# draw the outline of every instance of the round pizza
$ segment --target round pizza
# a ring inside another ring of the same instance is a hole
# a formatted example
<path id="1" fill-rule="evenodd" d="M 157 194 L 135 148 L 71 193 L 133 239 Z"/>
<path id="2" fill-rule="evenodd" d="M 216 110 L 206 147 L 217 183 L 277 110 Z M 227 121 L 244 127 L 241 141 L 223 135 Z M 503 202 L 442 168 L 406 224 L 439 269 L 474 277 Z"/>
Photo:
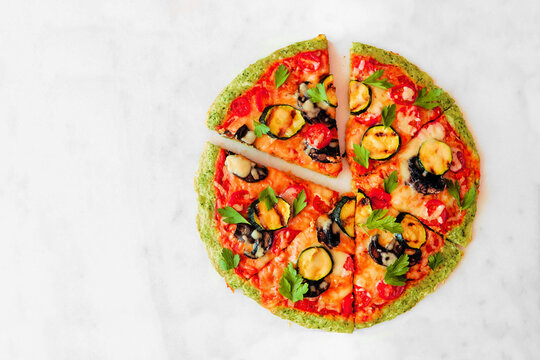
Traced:
<path id="1" fill-rule="evenodd" d="M 207 143 L 194 184 L 199 196 L 198 228 L 213 265 L 231 289 L 239 289 L 275 314 L 306 327 L 348 333 L 390 319 L 408 310 L 445 280 L 461 259 L 464 247 L 470 242 L 480 176 L 479 157 L 461 112 L 451 97 L 436 85 L 428 75 L 399 55 L 364 44 L 352 43 L 349 94 L 349 119 L 346 125 L 345 149 L 340 151 L 335 117 L 337 104 L 336 91 L 329 69 L 327 39 L 321 35 L 314 39 L 290 45 L 251 65 L 223 90 L 209 110 L 207 126 L 220 134 L 292 163 L 331 177 L 337 176 L 342 170 L 342 157 L 346 158 L 352 175 L 350 192 L 342 194 L 313 182 L 257 163 L 239 154 Z"/>

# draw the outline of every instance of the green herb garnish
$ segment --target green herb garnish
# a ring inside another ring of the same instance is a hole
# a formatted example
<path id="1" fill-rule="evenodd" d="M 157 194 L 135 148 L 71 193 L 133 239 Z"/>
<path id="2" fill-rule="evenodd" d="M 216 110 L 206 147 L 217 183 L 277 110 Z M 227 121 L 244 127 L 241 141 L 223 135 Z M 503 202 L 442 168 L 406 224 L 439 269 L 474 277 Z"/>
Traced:
<path id="1" fill-rule="evenodd" d="M 391 106 L 384 106 L 381 111 L 382 122 L 385 128 L 390 127 L 395 119 L 396 115 L 396 104 L 392 104 Z"/>
<path id="2" fill-rule="evenodd" d="M 289 77 L 290 73 L 287 68 L 287 67 L 282 64 L 280 64 L 280 65 L 277 69 L 274 76 L 275 83 L 275 87 L 276 89 L 283 85 L 287 79 Z"/>
<path id="3" fill-rule="evenodd" d="M 249 222 L 236 210 L 232 207 L 230 206 L 226 206 L 228 207 L 217 209 L 218 213 L 223 217 L 223 221 L 227 223 L 232 224 L 244 223 L 249 224 Z"/>
<path id="4" fill-rule="evenodd" d="M 370 76 L 364 80 L 363 79 L 362 83 L 386 90 L 394 86 L 393 84 L 388 81 L 388 79 L 380 79 L 380 77 L 384 74 L 384 70 L 377 70 Z"/>
<path id="5" fill-rule="evenodd" d="M 462 201 L 460 197 L 460 186 L 458 181 L 453 181 L 449 179 L 446 179 L 447 188 L 450 195 L 455 198 L 459 207 L 463 210 L 469 208 L 472 204 L 475 198 L 476 194 L 476 186 L 471 187 L 464 196 Z"/>
<path id="6" fill-rule="evenodd" d="M 428 266 L 433 270 L 434 270 L 442 263 L 443 259 L 442 253 L 438 252 L 434 254 L 429 256 L 428 261 Z"/>
<path id="7" fill-rule="evenodd" d="M 441 89 L 437 88 L 431 89 L 428 93 L 426 88 L 422 88 L 418 94 L 416 101 L 413 104 L 426 109 L 433 109 L 439 105 L 439 99 L 442 93 Z"/>
<path id="8" fill-rule="evenodd" d="M 225 271 L 233 269 L 237 267 L 239 263 L 241 257 L 237 254 L 233 254 L 233 253 L 230 249 L 224 248 L 223 248 L 219 262 L 220 268 Z"/>
<path id="9" fill-rule="evenodd" d="M 401 286 L 405 285 L 406 279 L 405 275 L 409 269 L 409 256 L 406 254 L 402 254 L 399 258 L 386 268 L 385 276 L 384 281 L 388 284 L 396 286 Z"/>
<path id="10" fill-rule="evenodd" d="M 383 180 L 385 192 L 389 194 L 397 188 L 398 184 L 398 178 L 397 171 L 393 171 L 390 175 Z"/>
<path id="11" fill-rule="evenodd" d="M 364 147 L 357 144 L 353 144 L 353 148 L 355 155 L 353 158 L 354 161 L 359 164 L 365 168 L 369 168 L 369 158 L 370 152 Z"/>
<path id="12" fill-rule="evenodd" d="M 278 200 L 274 191 L 270 186 L 268 186 L 259 194 L 258 199 L 260 202 L 264 202 L 268 211 L 269 210 L 276 204 L 277 204 Z"/>
<path id="13" fill-rule="evenodd" d="M 392 233 L 403 233 L 403 229 L 401 224 L 396 222 L 396 218 L 392 216 L 386 216 L 388 212 L 388 209 L 376 209 L 371 212 L 366 221 L 366 223 L 361 225 L 365 232 L 365 228 L 370 229 L 379 229 L 386 230 Z"/>
<path id="14" fill-rule="evenodd" d="M 316 86 L 307 90 L 307 94 L 312 102 L 315 103 L 321 102 L 323 101 L 328 102 L 328 100 L 325 88 L 320 82 Z"/>
<path id="15" fill-rule="evenodd" d="M 293 202 L 293 212 L 294 216 L 298 215 L 307 205 L 306 199 L 306 195 L 305 190 L 302 190 L 297 196 Z"/>
<path id="16" fill-rule="evenodd" d="M 254 122 L 254 132 L 257 138 L 262 137 L 262 135 L 268 133 L 270 130 L 270 128 L 266 125 L 262 123 L 255 121 Z"/>
<path id="17" fill-rule="evenodd" d="M 308 284 L 303 282 L 303 278 L 297 272 L 293 267 L 292 263 L 289 263 L 282 276 L 279 283 L 280 285 L 279 290 L 280 294 L 287 298 L 293 302 L 299 301 L 303 299 L 303 295 L 308 291 Z"/>

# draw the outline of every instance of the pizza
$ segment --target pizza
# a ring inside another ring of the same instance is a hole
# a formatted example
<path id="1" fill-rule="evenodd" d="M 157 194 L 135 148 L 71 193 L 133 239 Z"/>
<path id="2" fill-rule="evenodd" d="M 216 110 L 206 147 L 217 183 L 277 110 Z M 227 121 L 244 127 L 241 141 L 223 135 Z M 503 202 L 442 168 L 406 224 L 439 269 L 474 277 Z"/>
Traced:
<path id="1" fill-rule="evenodd" d="M 209 111 L 207 126 L 221 134 L 298 165 L 326 175 L 337 176 L 342 168 L 335 116 L 337 103 L 333 77 L 329 72 L 328 42 L 323 34 L 314 39 L 294 44 L 280 50 L 248 67 L 232 83 L 227 86 L 214 102 Z"/>
<path id="2" fill-rule="evenodd" d="M 343 194 L 315 183 L 255 162 L 241 155 L 208 143 L 204 151 L 195 183 L 199 197 L 198 228 L 213 265 L 231 289 L 239 289 L 276 315 L 307 327 L 339 332 L 350 332 L 388 320 L 410 309 L 448 277 L 463 255 L 464 247 L 471 241 L 480 177 L 479 156 L 462 114 L 452 98 L 435 84 L 428 75 L 399 55 L 364 44 L 352 43 L 349 89 L 349 118 L 346 125 L 344 155 L 351 170 L 351 191 Z M 250 66 L 221 93 L 210 109 L 207 124 L 221 134 L 293 163 L 332 177 L 342 170 L 335 118 L 335 89 L 329 68 L 326 38 L 321 35 L 315 39 L 291 45 Z"/>

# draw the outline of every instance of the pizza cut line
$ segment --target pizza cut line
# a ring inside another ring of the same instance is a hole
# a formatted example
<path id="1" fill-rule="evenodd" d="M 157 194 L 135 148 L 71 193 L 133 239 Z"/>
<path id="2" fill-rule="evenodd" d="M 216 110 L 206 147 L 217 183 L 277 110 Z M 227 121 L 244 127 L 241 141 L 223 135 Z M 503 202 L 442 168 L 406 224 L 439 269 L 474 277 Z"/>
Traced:
<path id="1" fill-rule="evenodd" d="M 274 314 L 307 327 L 339 332 L 349 332 L 391 319 L 408 310 L 445 280 L 461 259 L 464 247 L 470 242 L 480 175 L 478 154 L 460 110 L 448 94 L 436 87 L 430 77 L 398 54 L 353 42 L 349 88 L 349 119 L 346 126 L 345 156 L 352 172 L 351 193 L 341 194 L 309 181 L 257 163 L 240 155 L 207 143 L 195 182 L 199 198 L 198 228 L 213 265 L 232 289 L 240 289 Z M 293 163 L 329 176 L 337 176 L 341 170 L 341 159 L 335 119 L 335 89 L 329 69 L 326 37 L 321 35 L 315 39 L 291 45 L 250 66 L 220 94 L 210 109 L 207 125 L 221 134 Z"/>

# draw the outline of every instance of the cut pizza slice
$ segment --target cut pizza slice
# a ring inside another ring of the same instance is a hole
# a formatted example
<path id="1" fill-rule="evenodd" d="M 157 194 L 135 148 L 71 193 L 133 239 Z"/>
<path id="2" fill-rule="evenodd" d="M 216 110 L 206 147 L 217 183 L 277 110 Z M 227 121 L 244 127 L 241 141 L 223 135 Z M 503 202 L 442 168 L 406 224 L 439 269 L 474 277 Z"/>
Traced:
<path id="1" fill-rule="evenodd" d="M 222 91 L 209 110 L 207 126 L 225 136 L 253 146 L 260 150 L 290 162 L 329 176 L 337 176 L 342 168 L 335 118 L 337 101 L 333 78 L 329 71 L 329 61 L 327 40 L 323 34 L 314 39 L 294 44 L 279 50 L 245 69 L 237 78 Z"/>
<path id="2" fill-rule="evenodd" d="M 296 235 L 308 227 L 310 223 L 333 208 L 338 198 L 338 193 L 319 185 L 296 178 L 273 168 L 260 165 L 242 156 L 229 152 L 214 145 L 208 144 L 203 154 L 199 171 L 196 180 L 196 189 L 199 195 L 199 205 L 198 226 L 212 261 L 218 272 L 224 277 L 231 288 L 245 287 L 246 281 L 285 249 Z M 253 294 L 252 288 L 247 287 L 247 294 Z"/>
<path id="3" fill-rule="evenodd" d="M 461 246 L 466 246 L 471 237 L 471 228 L 476 209 L 476 199 L 480 177 L 479 160 L 473 141 L 466 128 L 461 114 L 457 106 L 453 106 L 440 117 L 424 125 L 416 135 L 403 148 L 395 157 L 368 174 L 352 180 L 355 186 L 369 196 L 375 208 L 387 208 L 392 207 L 399 211 L 411 213 L 433 229 Z"/>
<path id="4" fill-rule="evenodd" d="M 270 263 L 251 279 L 252 284 L 260 291 L 260 303 L 277 315 L 294 321 L 303 326 L 341 332 L 352 332 L 354 326 L 353 311 L 353 288 L 352 284 L 354 267 L 353 256 L 355 251 L 354 232 L 355 196 L 344 195 L 329 214 L 322 215 L 305 230 L 296 237 L 282 254 L 273 259 Z"/>
<path id="5" fill-rule="evenodd" d="M 435 87 L 431 78 L 425 73 L 404 58 L 397 54 L 360 43 L 352 43 L 350 62 L 349 104 L 350 114 L 346 130 L 346 154 L 354 178 L 373 170 L 379 165 L 388 161 L 413 137 L 424 124 L 439 117 L 444 109 L 449 108 L 453 101 L 446 93 Z"/>
<path id="6" fill-rule="evenodd" d="M 373 209 L 369 198 L 359 190 L 357 194 L 357 206 L 355 218 L 356 242 L 354 284 L 354 298 L 355 328 L 368 327 L 380 322 L 391 319 L 410 309 L 426 295 L 434 290 L 436 286 L 446 278 L 460 261 L 462 254 L 461 250 L 453 243 L 445 242 L 441 236 L 424 224 L 414 215 L 392 209 Z"/>

